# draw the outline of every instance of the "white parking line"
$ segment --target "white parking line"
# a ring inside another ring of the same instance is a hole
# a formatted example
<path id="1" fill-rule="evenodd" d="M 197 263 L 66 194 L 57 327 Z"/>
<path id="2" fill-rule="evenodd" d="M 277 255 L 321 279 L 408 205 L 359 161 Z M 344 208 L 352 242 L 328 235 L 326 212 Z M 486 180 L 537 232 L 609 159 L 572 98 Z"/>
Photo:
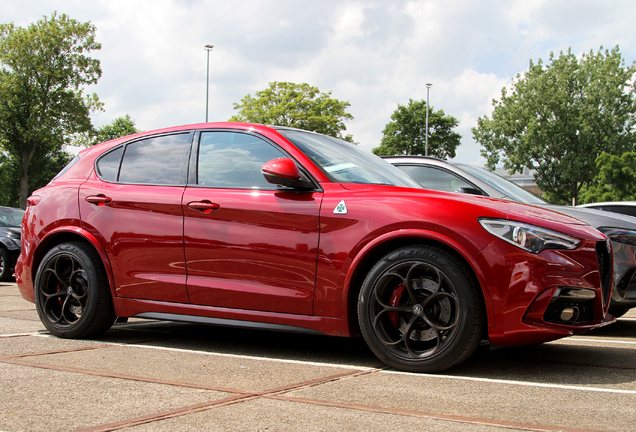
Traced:
<path id="1" fill-rule="evenodd" d="M 609 338 L 604 339 L 598 338 L 572 337 L 568 337 L 556 340 L 548 343 L 556 345 L 578 345 L 584 342 L 598 346 L 623 345 L 636 345 L 636 341 L 632 341 L 620 340 Z"/>
<path id="2" fill-rule="evenodd" d="M 572 337 L 561 339 L 551 343 L 557 343 L 580 342 L 592 342 L 604 344 L 619 344 L 636 345 L 636 341 L 631 341 L 617 340 L 609 338 L 605 339 L 590 338 Z"/>
<path id="3" fill-rule="evenodd" d="M 96 341 L 83 341 L 86 342 L 93 342 L 97 345 L 108 345 L 126 347 L 131 347 L 158 350 L 213 356 L 235 358 L 239 359 L 265 361 L 283 363 L 306 365 L 322 367 L 328 367 L 346 369 L 352 369 L 366 371 L 380 369 L 371 367 L 350 365 L 312 362 L 297 360 L 281 359 L 225 353 L 210 352 L 177 348 L 154 346 L 150 345 L 134 344 Z M 32 333 L 31 336 L 50 338 L 56 338 L 49 334 Z"/>
<path id="4" fill-rule="evenodd" d="M 564 385 L 545 383 L 473 377 L 435 374 L 427 374 L 385 370 L 369 367 L 350 365 L 312 362 L 296 360 L 267 358 L 263 357 L 223 353 L 205 352 L 193 350 L 145 345 L 99 342 L 100 345 L 109 345 L 125 347 L 133 347 L 158 350 L 198 354 L 241 359 L 303 365 L 332 368 L 353 369 L 364 371 L 377 370 L 377 373 L 386 374 L 407 375 L 415 377 L 423 377 L 428 378 L 458 380 L 496 384 L 543 388 L 562 390 L 606 393 L 619 394 L 636 395 L 636 390 L 628 390 L 599 387 Z M 44 337 L 54 337 L 46 334 L 34 333 L 33 336 Z M 581 340 L 586 341 L 589 339 L 582 339 Z"/>
<path id="5" fill-rule="evenodd" d="M 537 387 L 564 390 L 569 390 L 595 392 L 636 395 L 636 390 L 627 390 L 598 387 L 576 386 L 552 384 L 536 382 L 530 382 L 510 380 L 495 379 L 471 377 L 433 374 L 423 374 L 395 371 L 383 371 L 382 373 L 406 375 L 410 375 L 416 377 L 425 377 L 480 382 L 511 385 L 533 387 Z"/>

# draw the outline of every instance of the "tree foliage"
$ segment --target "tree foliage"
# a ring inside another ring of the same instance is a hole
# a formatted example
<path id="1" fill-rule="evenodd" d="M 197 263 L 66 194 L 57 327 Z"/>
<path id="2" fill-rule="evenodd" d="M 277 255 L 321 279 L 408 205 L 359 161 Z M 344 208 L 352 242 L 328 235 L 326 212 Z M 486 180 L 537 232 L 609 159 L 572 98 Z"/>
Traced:
<path id="1" fill-rule="evenodd" d="M 112 122 L 97 128 L 93 136 L 92 145 L 111 140 L 133 134 L 141 132 L 141 130 L 137 129 L 134 121 L 128 113 L 126 115 L 115 118 Z"/>
<path id="2" fill-rule="evenodd" d="M 603 152 L 619 155 L 634 148 L 635 137 L 633 129 L 636 106 L 633 80 L 636 66 L 626 67 L 618 46 L 611 50 L 590 51 L 578 58 L 569 49 L 567 53 L 561 52 L 557 59 L 552 52 L 546 65 L 540 58 L 537 63 L 530 61 L 529 70 L 513 79 L 510 91 L 504 88 L 500 100 L 493 100 L 494 109 L 491 117 L 485 116 L 478 120 L 478 126 L 473 129 L 474 139 L 483 146 L 481 154 L 489 160 L 487 164 L 492 170 L 501 159 L 510 173 L 521 172 L 525 167 L 536 170 L 535 179 L 537 186 L 557 201 L 576 203 L 581 188 L 590 183 L 598 172 L 596 158 Z"/>
<path id="3" fill-rule="evenodd" d="M 343 132 L 346 131 L 345 120 L 351 120 L 355 117 L 345 111 L 351 104 L 331 97 L 331 92 L 321 93 L 319 89 L 306 83 L 299 84 L 288 82 L 271 82 L 267 89 L 256 92 L 255 97 L 249 94 L 242 99 L 240 104 L 234 103 L 234 109 L 238 110 L 238 114 L 231 117 L 229 121 L 238 121 L 294 127 L 352 141 L 352 135 L 343 136 Z"/>
<path id="4" fill-rule="evenodd" d="M 414 101 L 410 99 L 408 105 L 399 105 L 391 116 L 392 122 L 388 123 L 383 131 L 384 136 L 379 147 L 372 149 L 376 155 L 426 155 L 426 101 Z M 443 110 L 435 111 L 433 107 L 429 107 L 429 124 L 428 155 L 443 159 L 456 157 L 456 149 L 461 143 L 461 135 L 453 130 L 460 123 L 455 117 L 445 114 Z"/>
<path id="5" fill-rule="evenodd" d="M 37 155 L 33 158 L 30 169 L 30 176 L 29 180 L 30 188 L 34 190 L 44 186 L 60 171 L 70 162 L 73 156 L 63 148 L 50 152 L 44 157 Z M 19 207 L 20 175 L 21 170 L 19 165 L 16 160 L 5 155 L 0 155 L 0 205 L 12 207 Z"/>
<path id="6" fill-rule="evenodd" d="M 102 108 L 96 94 L 84 95 L 83 90 L 84 86 L 96 83 L 101 75 L 100 61 L 86 55 L 91 51 L 100 49 L 101 45 L 95 41 L 95 27 L 89 23 L 80 23 L 63 14 L 55 13 L 25 28 L 17 27 L 12 23 L 0 25 L 0 146 L 14 167 L 18 167 L 19 189 L 19 206 L 25 209 L 27 196 L 37 185 L 36 177 L 31 174 L 48 161 L 59 156 L 64 144 L 69 141 L 71 135 L 92 130 L 89 114 L 94 110 Z"/>
<path id="7" fill-rule="evenodd" d="M 582 202 L 589 203 L 607 201 L 615 201 L 636 200 L 636 152 L 627 152 L 619 156 L 603 153 L 596 159 L 596 164 L 599 171 L 589 186 L 582 191 Z"/>

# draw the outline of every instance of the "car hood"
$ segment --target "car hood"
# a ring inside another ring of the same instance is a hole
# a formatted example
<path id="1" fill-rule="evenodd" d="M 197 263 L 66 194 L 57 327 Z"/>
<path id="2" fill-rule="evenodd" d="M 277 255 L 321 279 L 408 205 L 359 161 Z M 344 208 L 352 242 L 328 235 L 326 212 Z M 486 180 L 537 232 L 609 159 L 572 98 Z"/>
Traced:
<path id="1" fill-rule="evenodd" d="M 544 205 L 540 205 L 539 207 L 561 213 L 562 214 L 576 218 L 596 228 L 605 227 L 610 227 L 636 230 L 636 218 L 630 216 L 613 213 L 601 210 L 574 207 L 548 204 Z"/>
<path id="2" fill-rule="evenodd" d="M 545 226 L 545 222 L 551 224 L 561 224 L 573 226 L 590 225 L 587 221 L 558 211 L 561 206 L 550 206 L 558 209 L 543 207 L 482 196 L 438 191 L 423 189 L 397 188 L 393 186 L 385 186 L 354 184 L 341 184 L 343 188 L 355 191 L 367 191 L 372 190 L 376 196 L 385 193 L 389 196 L 395 196 L 400 193 L 407 194 L 412 197 L 423 198 L 429 198 L 460 202 L 484 209 L 483 216 L 496 217 L 536 224 L 558 230 L 558 226 Z"/>

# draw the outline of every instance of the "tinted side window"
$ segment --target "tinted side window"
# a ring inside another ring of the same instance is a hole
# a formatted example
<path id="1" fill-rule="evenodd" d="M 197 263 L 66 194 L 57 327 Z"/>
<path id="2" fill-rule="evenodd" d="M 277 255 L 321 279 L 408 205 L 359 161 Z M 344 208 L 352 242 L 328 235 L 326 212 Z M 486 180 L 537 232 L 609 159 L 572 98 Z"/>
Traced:
<path id="1" fill-rule="evenodd" d="M 202 186 L 223 188 L 246 189 L 276 189 L 276 186 L 267 182 L 261 172 L 262 165 L 270 160 L 279 158 L 286 157 L 282 152 L 261 138 L 249 134 L 233 132 L 215 131 L 201 133 L 198 160 L 198 173 L 197 184 Z"/>
<path id="2" fill-rule="evenodd" d="M 128 144 L 125 149 L 119 176 L 119 182 L 129 183 L 182 185 L 186 183 L 187 165 L 188 154 L 191 141 L 191 133 L 161 136 L 145 139 Z"/>
<path id="3" fill-rule="evenodd" d="M 636 207 L 630 206 L 603 206 L 602 209 L 605 210 L 613 212 L 631 216 L 636 216 Z"/>
<path id="4" fill-rule="evenodd" d="M 118 176 L 121 159 L 123 152 L 123 146 L 108 153 L 103 156 L 98 160 L 96 165 L 98 174 L 102 179 L 107 181 L 116 182 Z"/>
<path id="5" fill-rule="evenodd" d="M 52 180 L 54 180 L 58 178 L 64 174 L 67 171 L 76 163 L 80 160 L 79 156 L 77 156 L 71 160 L 57 175 L 54 176 Z"/>
<path id="6" fill-rule="evenodd" d="M 417 166 L 405 166 L 398 166 L 400 169 L 410 176 L 427 189 L 449 192 L 455 192 L 459 188 L 473 188 L 476 187 L 455 175 L 447 171 L 431 167 Z"/>

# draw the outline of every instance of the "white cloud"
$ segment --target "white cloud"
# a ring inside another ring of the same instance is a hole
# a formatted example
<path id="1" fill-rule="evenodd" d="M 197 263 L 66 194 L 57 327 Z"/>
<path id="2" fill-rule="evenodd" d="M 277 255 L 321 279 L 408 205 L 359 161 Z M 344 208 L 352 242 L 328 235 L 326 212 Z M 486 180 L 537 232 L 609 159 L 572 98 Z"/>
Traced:
<path id="1" fill-rule="evenodd" d="M 426 83 L 431 81 L 430 104 L 460 119 L 459 132 L 464 136 L 456 160 L 484 164 L 470 131 L 480 116 L 491 113 L 491 102 L 518 72 L 524 72 L 530 59 L 548 58 L 549 52 L 571 49 L 577 53 L 619 44 L 628 64 L 636 58 L 632 24 L 636 3 L 626 0 L 603 2 L 587 0 L 517 0 L 513 1 L 433 0 L 325 0 L 318 2 L 301 2 L 294 0 L 237 0 L 230 2 L 215 0 L 28 0 L 6 0 L 0 3 L 1 20 L 25 26 L 56 10 L 82 22 L 90 21 L 96 25 L 98 39 L 104 47 L 94 55 L 102 61 L 103 77 L 93 89 L 105 104 L 106 111 L 93 117 L 98 126 L 128 112 L 144 130 L 205 120 L 206 44 L 216 45 L 210 56 L 210 120 L 226 120 L 234 114 L 233 104 L 249 93 L 264 89 L 270 81 L 308 82 L 342 100 L 349 100 L 355 120 L 347 123 L 348 132 L 367 149 L 377 146 L 397 104 L 426 98 Z"/>

